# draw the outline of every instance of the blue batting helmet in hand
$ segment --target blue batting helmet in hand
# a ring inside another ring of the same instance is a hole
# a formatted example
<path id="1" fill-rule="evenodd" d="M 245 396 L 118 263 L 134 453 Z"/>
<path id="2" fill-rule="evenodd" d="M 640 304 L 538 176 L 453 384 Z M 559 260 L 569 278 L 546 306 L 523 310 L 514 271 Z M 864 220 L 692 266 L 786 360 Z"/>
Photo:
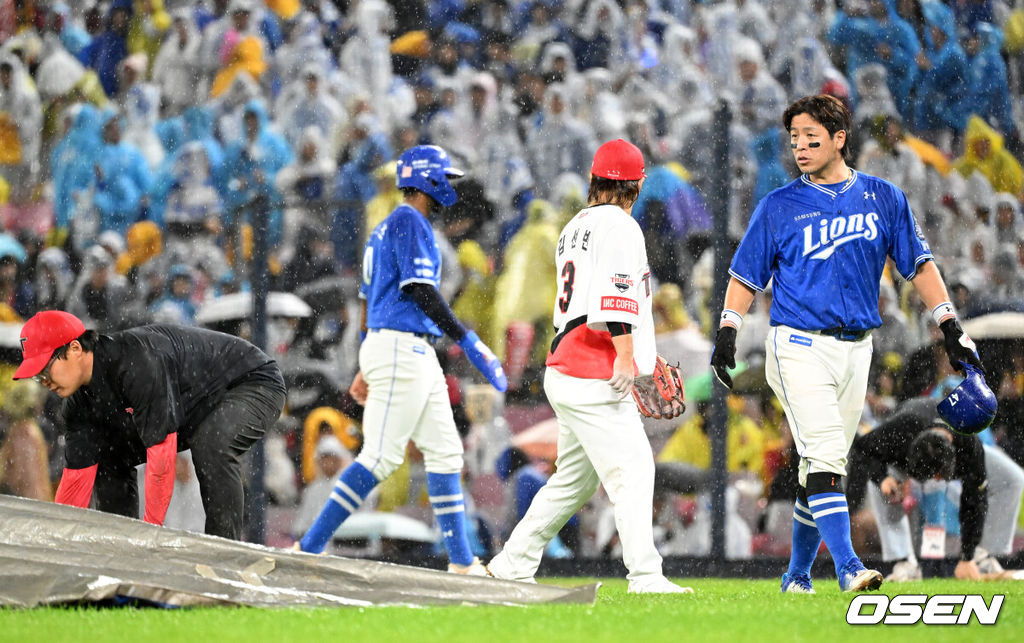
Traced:
<path id="1" fill-rule="evenodd" d="M 995 395 L 986 383 L 983 373 L 972 365 L 960 362 L 966 369 L 967 377 L 936 406 L 940 415 L 955 431 L 966 434 L 976 434 L 989 426 L 995 417 L 997 410 L 997 401 Z"/>
<path id="2" fill-rule="evenodd" d="M 445 207 L 450 207 L 459 199 L 449 180 L 449 177 L 460 177 L 464 175 L 463 171 L 452 167 L 448 154 L 440 147 L 433 145 L 418 145 L 404 151 L 397 162 L 397 188 L 413 188 L 423 192 Z"/>

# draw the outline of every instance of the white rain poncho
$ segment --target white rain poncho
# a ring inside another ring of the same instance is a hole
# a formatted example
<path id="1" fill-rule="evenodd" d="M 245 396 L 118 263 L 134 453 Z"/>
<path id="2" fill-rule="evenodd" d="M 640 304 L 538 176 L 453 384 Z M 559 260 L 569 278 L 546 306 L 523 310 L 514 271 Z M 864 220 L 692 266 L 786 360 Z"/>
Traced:
<path id="1" fill-rule="evenodd" d="M 737 67 L 745 63 L 757 65 L 756 74 L 748 80 L 744 80 L 737 74 L 736 96 L 739 101 L 738 118 L 755 135 L 771 127 L 778 126 L 781 114 L 786 108 L 786 93 L 776 79 L 766 70 L 761 47 L 757 42 L 747 38 L 741 38 L 734 46 L 733 51 Z"/>
<path id="2" fill-rule="evenodd" d="M 42 126 L 42 110 L 39 96 L 20 59 L 12 54 L 0 54 L 0 65 L 10 65 L 11 71 L 8 82 L 0 85 L 0 173 L 10 185 L 12 192 L 12 201 L 20 201 L 21 192 L 30 185 L 39 171 L 39 155 Z"/>
<path id="3" fill-rule="evenodd" d="M 392 20 L 389 6 L 380 0 L 361 0 L 355 11 L 356 32 L 343 47 L 339 55 L 339 66 L 352 80 L 356 85 L 369 93 L 373 105 L 379 107 L 386 104 L 388 94 L 391 89 L 393 76 L 390 49 L 390 41 L 386 33 L 389 24 Z M 381 114 L 389 123 L 391 114 Z"/>
<path id="4" fill-rule="evenodd" d="M 179 9 L 174 12 L 173 27 L 154 59 L 152 70 L 152 80 L 160 89 L 167 102 L 169 114 L 176 115 L 188 107 L 199 103 L 201 98 L 208 94 L 206 79 L 202 69 L 199 55 L 200 51 L 201 37 L 192 20 L 190 9 Z"/>
<path id="5" fill-rule="evenodd" d="M 545 197 L 549 194 L 553 181 L 563 172 L 572 172 L 584 176 L 588 174 L 597 143 L 590 125 L 574 117 L 568 110 L 567 99 L 564 86 L 556 83 L 547 87 L 544 100 L 543 119 L 537 127 L 527 133 L 527 143 L 528 161 L 535 180 L 538 196 Z"/>
<path id="6" fill-rule="evenodd" d="M 887 71 L 883 65 L 876 63 L 862 65 L 855 73 L 853 79 L 858 98 L 857 106 L 853 116 L 856 123 L 882 115 L 897 115 L 897 110 L 887 84 Z"/>
<path id="7" fill-rule="evenodd" d="M 292 147 L 296 149 L 304 132 L 309 128 L 313 128 L 320 132 L 321 140 L 330 141 L 335 139 L 340 125 L 344 121 L 342 105 L 326 90 L 323 70 L 318 63 L 310 63 L 303 67 L 300 74 L 285 89 L 275 105 L 277 121 L 285 138 Z"/>
<path id="8" fill-rule="evenodd" d="M 678 24 L 672 24 L 666 28 L 659 65 L 651 73 L 650 80 L 676 104 L 676 111 L 685 111 L 710 105 L 713 101 L 708 74 L 701 66 L 699 57 L 697 35 L 692 29 Z"/>
<path id="9" fill-rule="evenodd" d="M 151 169 L 156 169 L 164 158 L 165 150 L 156 133 L 156 126 L 160 116 L 161 94 L 160 89 L 155 85 L 141 80 L 145 73 L 146 65 L 146 54 L 135 54 L 125 59 L 122 64 L 123 74 L 129 73 L 129 68 L 134 74 L 135 81 L 129 87 L 123 79 L 121 83 L 121 92 L 115 99 L 124 118 L 123 140 L 136 146 L 142 153 Z"/>
<path id="10" fill-rule="evenodd" d="M 583 74 L 585 82 L 583 97 L 576 112 L 581 120 L 589 123 L 593 126 L 597 140 L 602 141 L 613 140 L 624 136 L 626 125 L 625 107 L 619 95 L 612 91 L 613 79 L 611 73 L 605 67 L 590 68 Z"/>

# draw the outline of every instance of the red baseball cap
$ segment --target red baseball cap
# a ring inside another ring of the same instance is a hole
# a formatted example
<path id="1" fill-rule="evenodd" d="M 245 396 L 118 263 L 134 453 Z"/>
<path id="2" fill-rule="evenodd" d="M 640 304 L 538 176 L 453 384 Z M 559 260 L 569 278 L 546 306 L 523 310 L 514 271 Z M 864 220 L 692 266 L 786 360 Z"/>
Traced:
<path id="1" fill-rule="evenodd" d="M 23 353 L 23 359 L 13 376 L 14 380 L 31 378 L 40 373 L 52 357 L 53 351 L 80 337 L 86 330 L 82 321 L 72 314 L 62 311 L 49 310 L 37 313 L 24 324 L 20 336 Z"/>
<path id="2" fill-rule="evenodd" d="M 602 144 L 597 150 L 594 156 L 591 171 L 592 175 L 604 178 L 627 181 L 638 180 L 645 176 L 643 155 L 638 147 L 622 139 L 618 139 Z"/>

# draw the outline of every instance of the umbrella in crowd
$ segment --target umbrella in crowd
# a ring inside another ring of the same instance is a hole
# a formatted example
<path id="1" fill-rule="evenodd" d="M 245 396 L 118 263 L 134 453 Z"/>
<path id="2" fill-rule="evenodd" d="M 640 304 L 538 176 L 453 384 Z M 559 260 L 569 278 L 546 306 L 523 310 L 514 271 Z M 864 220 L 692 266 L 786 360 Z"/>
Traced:
<path id="1" fill-rule="evenodd" d="M 244 319 L 252 315 L 253 305 L 251 291 L 220 296 L 204 304 L 196 314 L 196 323 L 200 325 L 209 325 L 228 321 Z M 312 309 L 308 304 L 295 294 L 284 292 L 271 292 L 268 297 L 267 304 L 267 316 L 272 317 L 305 318 L 312 314 Z"/>
<path id="2" fill-rule="evenodd" d="M 348 518 L 334 533 L 334 540 L 377 540 L 384 539 L 426 543 L 431 543 L 437 541 L 437 535 L 432 528 L 422 521 L 401 514 L 390 512 L 357 512 Z"/>
<path id="3" fill-rule="evenodd" d="M 15 258 L 19 263 L 23 263 L 27 258 L 27 254 L 23 246 L 12 236 L 6 233 L 0 233 L 0 257 L 11 256 Z"/>
<path id="4" fill-rule="evenodd" d="M 1005 339 L 1024 338 L 1024 312 L 1003 311 L 989 314 L 966 320 L 963 325 L 965 331 L 973 340 Z"/>

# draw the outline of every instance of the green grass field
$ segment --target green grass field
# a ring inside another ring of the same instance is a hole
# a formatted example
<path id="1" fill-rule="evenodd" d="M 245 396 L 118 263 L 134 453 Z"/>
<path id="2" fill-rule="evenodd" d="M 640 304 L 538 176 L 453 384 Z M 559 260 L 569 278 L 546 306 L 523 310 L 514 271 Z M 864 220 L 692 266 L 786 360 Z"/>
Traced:
<path id="1" fill-rule="evenodd" d="M 988 628 L 972 621 L 971 626 L 848 626 L 844 619 L 851 597 L 840 593 L 834 580 L 819 580 L 815 596 L 780 595 L 775 580 L 693 579 L 680 581 L 696 589 L 696 595 L 628 596 L 624 579 L 604 579 L 595 606 L 549 605 L 526 608 L 473 607 L 270 610 L 242 608 L 175 610 L 115 608 L 110 609 L 54 608 L 0 611 L 0 641 L 76 641 L 187 641 L 191 643 L 288 641 L 319 643 L 334 641 L 474 642 L 619 641 L 729 641 L 733 643 L 784 641 L 929 641 L 1018 641 L 1024 638 L 1024 582 L 977 583 L 943 580 L 884 586 L 888 593 L 949 593 L 1006 594 L 997 625 Z M 592 582 L 596 579 L 574 578 L 551 581 L 566 585 Z"/>

